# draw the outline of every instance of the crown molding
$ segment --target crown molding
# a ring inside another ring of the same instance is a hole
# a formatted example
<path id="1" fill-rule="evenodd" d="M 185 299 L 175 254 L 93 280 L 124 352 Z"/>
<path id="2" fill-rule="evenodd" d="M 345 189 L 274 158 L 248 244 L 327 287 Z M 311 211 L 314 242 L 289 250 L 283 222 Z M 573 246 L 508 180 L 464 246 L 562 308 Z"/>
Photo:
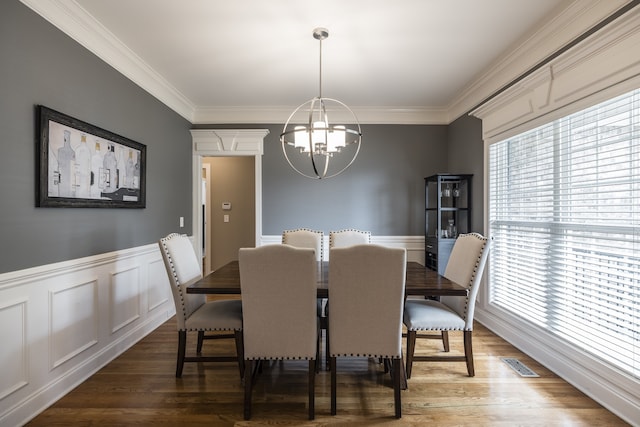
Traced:
<path id="1" fill-rule="evenodd" d="M 448 124 L 477 107 L 498 91 L 587 30 L 631 1 L 627 0 L 572 0 L 561 4 L 543 26 L 524 37 L 461 91 L 449 105 L 440 107 L 351 107 L 361 124 Z M 284 123 L 294 107 L 197 107 L 158 73 L 154 70 L 73 0 L 19 0 L 128 78 L 193 124 Z"/>
<path id="2" fill-rule="evenodd" d="M 53 0 L 19 0 L 24 4 L 94 54 L 187 120 L 192 121 L 195 105 L 140 58 L 75 1 Z"/>
<path id="3" fill-rule="evenodd" d="M 228 124 L 251 123 L 285 123 L 295 107 L 281 107 L 258 107 L 254 108 L 240 107 L 208 107 L 196 108 L 193 117 L 193 124 Z M 351 107 L 360 124 L 447 124 L 447 113 L 445 109 L 429 108 L 425 107 L 419 108 L 377 107 Z M 340 111 L 335 111 L 332 116 L 336 120 L 348 123 L 354 119 L 348 114 L 341 118 Z"/>
<path id="4" fill-rule="evenodd" d="M 631 2 L 630 0 L 609 0 L 605 2 L 598 0 L 572 0 L 569 5 L 562 4 L 549 18 L 544 25 L 524 37 L 510 48 L 487 69 L 482 73 L 460 92 L 447 108 L 449 122 L 473 110 L 498 91 L 534 67 L 550 55 L 577 38 L 583 33 Z"/>

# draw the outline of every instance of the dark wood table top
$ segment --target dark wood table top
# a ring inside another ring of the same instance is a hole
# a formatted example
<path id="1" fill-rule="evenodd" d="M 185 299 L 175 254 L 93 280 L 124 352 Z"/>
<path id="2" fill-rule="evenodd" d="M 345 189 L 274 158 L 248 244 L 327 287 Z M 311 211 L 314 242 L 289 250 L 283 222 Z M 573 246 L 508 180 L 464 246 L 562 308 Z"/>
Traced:
<path id="1" fill-rule="evenodd" d="M 416 262 L 407 262 L 406 276 L 406 295 L 433 296 L 455 295 L 462 296 L 467 295 L 467 289 L 460 285 L 447 279 L 436 272 Z M 201 279 L 197 282 L 187 287 L 187 293 L 200 294 L 241 294 L 239 267 L 238 261 L 232 261 Z M 328 278 L 329 262 L 323 262 L 318 264 L 318 298 L 328 298 Z"/>

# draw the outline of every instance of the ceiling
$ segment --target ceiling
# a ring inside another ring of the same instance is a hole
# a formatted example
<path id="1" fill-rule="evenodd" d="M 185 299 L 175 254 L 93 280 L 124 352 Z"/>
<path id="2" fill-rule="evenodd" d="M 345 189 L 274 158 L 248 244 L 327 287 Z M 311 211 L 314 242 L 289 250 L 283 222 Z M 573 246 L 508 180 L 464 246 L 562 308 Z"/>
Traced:
<path id="1" fill-rule="evenodd" d="M 465 105 L 464 93 L 496 63 L 551 18 L 566 8 L 572 2 L 565 0 L 328 0 L 316 1 L 290 0 L 54 0 L 56 11 L 38 11 L 34 0 L 22 0 L 60 28 L 193 123 L 284 122 L 294 108 L 319 93 L 319 42 L 312 37 L 314 27 L 327 27 L 330 35 L 323 43 L 322 96 L 338 99 L 351 107 L 363 122 L 401 122 L 446 123 L 475 105 Z M 61 22 L 70 17 L 72 24 Z"/>

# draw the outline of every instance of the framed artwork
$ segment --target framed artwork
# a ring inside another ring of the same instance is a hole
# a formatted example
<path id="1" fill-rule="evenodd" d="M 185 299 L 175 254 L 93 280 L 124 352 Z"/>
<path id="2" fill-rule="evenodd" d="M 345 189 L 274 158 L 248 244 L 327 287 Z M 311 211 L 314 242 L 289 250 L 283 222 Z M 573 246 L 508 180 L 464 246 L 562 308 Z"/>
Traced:
<path id="1" fill-rule="evenodd" d="M 37 206 L 42 207 L 121 208 L 145 208 L 145 194 L 146 146 L 142 144 L 58 112 L 44 106 L 37 106 L 38 120 L 38 170 Z"/>

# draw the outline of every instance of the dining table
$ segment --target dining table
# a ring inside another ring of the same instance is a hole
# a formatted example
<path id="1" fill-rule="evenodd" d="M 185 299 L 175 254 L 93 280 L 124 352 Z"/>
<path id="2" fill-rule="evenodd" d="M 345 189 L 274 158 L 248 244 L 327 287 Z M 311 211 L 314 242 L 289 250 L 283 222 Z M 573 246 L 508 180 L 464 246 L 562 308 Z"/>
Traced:
<path id="1" fill-rule="evenodd" d="M 416 262 L 409 261 L 406 266 L 405 296 L 423 296 L 427 297 L 438 296 L 466 296 L 468 291 L 466 287 L 460 285 L 448 279 L 434 271 Z M 239 264 L 237 260 L 233 260 L 205 276 L 187 287 L 186 292 L 190 294 L 241 295 Z M 328 280 L 330 263 L 326 261 L 318 262 L 317 275 L 317 298 L 329 298 Z"/>
<path id="2" fill-rule="evenodd" d="M 467 296 L 468 289 L 456 283 L 439 274 L 439 273 L 416 262 L 410 261 L 406 265 L 405 297 Z M 191 294 L 236 295 L 241 295 L 239 264 L 238 260 L 233 260 L 186 287 L 186 293 Z M 329 298 L 329 272 L 330 262 L 322 261 L 317 264 L 317 298 Z M 408 386 L 404 367 L 404 360 L 401 359 L 402 368 L 401 388 L 407 390 Z"/>

